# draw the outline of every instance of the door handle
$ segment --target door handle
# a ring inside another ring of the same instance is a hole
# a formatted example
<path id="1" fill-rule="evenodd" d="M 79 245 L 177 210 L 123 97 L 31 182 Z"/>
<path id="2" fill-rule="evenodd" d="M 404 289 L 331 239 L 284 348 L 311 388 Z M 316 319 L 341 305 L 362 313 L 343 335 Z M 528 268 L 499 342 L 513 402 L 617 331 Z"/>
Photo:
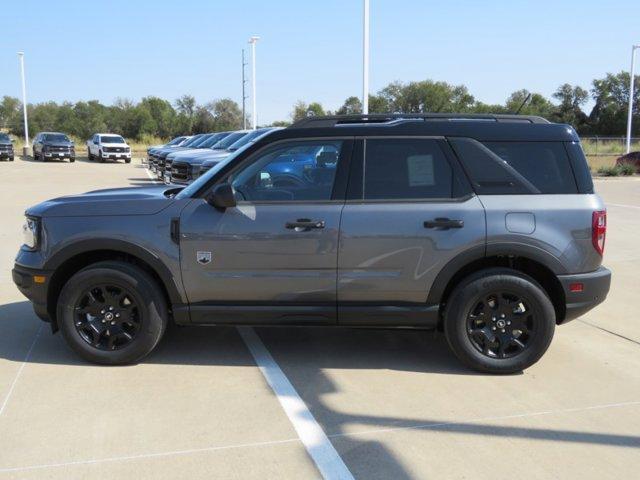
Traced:
<path id="1" fill-rule="evenodd" d="M 325 221 L 315 221 L 305 218 L 301 218 L 303 219 L 298 219 L 294 222 L 287 222 L 284 226 L 288 229 L 293 229 L 297 231 L 301 231 L 313 229 L 321 229 L 325 227 Z"/>
<path id="2" fill-rule="evenodd" d="M 437 218 L 430 221 L 424 221 L 424 228 L 433 228 L 437 229 L 446 230 L 453 228 L 463 228 L 464 224 L 463 220 L 458 220 L 446 218 Z"/>

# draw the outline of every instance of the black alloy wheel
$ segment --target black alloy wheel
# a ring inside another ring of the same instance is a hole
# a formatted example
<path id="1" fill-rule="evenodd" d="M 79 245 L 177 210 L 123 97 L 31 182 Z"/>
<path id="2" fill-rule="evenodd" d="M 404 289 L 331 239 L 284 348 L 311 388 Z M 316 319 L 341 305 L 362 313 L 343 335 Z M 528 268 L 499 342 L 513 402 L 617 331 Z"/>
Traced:
<path id="1" fill-rule="evenodd" d="M 80 296 L 75 307 L 75 328 L 82 339 L 90 345 L 101 350 L 115 350 L 125 347 L 134 340 L 141 327 L 141 312 L 133 294 L 121 286 L 109 284 L 101 284 L 91 287 Z"/>
<path id="2" fill-rule="evenodd" d="M 519 372 L 535 364 L 547 350 L 553 337 L 556 323 L 556 311 L 548 293 L 536 280 L 522 272 L 508 268 L 496 267 L 479 271 L 462 280 L 453 290 L 447 299 L 443 315 L 443 326 L 448 343 L 457 357 L 468 366 L 475 370 L 486 373 L 507 374 Z"/>
<path id="3" fill-rule="evenodd" d="M 536 333 L 536 324 L 534 312 L 528 307 L 528 301 L 515 293 L 499 291 L 483 295 L 476 301 L 468 316 L 467 323 L 469 337 L 474 347 L 480 352 L 488 357 L 500 359 L 514 357 L 527 349 Z"/>

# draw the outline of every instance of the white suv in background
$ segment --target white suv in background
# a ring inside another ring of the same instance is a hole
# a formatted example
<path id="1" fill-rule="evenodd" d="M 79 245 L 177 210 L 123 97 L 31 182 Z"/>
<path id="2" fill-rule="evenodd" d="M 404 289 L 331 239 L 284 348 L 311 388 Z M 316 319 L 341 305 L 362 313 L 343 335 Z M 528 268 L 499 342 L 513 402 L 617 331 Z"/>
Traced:
<path id="1" fill-rule="evenodd" d="M 115 134 L 94 134 L 87 142 L 87 151 L 89 160 L 97 159 L 98 161 L 103 162 L 108 159 L 113 160 L 123 159 L 127 163 L 131 163 L 131 149 L 122 136 Z"/>

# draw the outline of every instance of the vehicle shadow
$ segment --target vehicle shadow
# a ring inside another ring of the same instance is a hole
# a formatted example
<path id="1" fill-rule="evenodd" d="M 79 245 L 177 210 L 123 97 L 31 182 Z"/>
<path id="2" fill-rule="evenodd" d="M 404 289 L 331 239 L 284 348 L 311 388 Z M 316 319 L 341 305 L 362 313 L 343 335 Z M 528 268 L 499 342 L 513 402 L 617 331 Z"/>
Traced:
<path id="1" fill-rule="evenodd" d="M 21 156 L 20 157 L 16 156 L 16 160 L 20 159 L 19 160 L 24 162 L 39 163 L 72 163 L 67 159 L 50 158 L 45 161 L 39 160 L 34 159 L 31 155 L 26 158 Z M 76 160 L 79 160 L 79 157 L 76 157 Z"/>
<path id="2" fill-rule="evenodd" d="M 546 428 L 507 426 L 502 422 L 480 421 L 448 421 L 434 417 L 405 415 L 399 417 L 359 413 L 357 405 L 346 413 L 331 407 L 325 399 L 341 390 L 325 372 L 334 369 L 357 370 L 392 370 L 421 373 L 425 375 L 480 375 L 461 366 L 450 352 L 442 336 L 423 331 L 306 327 L 255 328 L 255 330 L 356 478 L 383 478 L 406 479 L 414 477 L 391 450 L 380 440 L 373 440 L 371 435 L 359 435 L 357 431 L 406 429 L 469 435 L 487 438 L 495 437 L 590 445 L 601 445 L 640 449 L 640 436 Z M 142 362 L 151 364 L 217 366 L 256 366 L 235 327 L 184 327 L 170 326 L 158 348 Z M 27 363 L 81 366 L 90 366 L 70 351 L 59 334 L 50 336 L 46 325 L 28 358 Z M 30 303 L 25 301 L 0 305 L 0 332 L 5 339 L 28 324 L 35 333 L 39 321 L 32 312 Z M 24 363 L 27 345 L 21 349 L 0 349 L 0 357 L 16 363 Z M 359 426 L 354 434 L 353 425 Z"/>
<path id="3" fill-rule="evenodd" d="M 125 162 L 123 161 L 108 159 L 106 159 L 102 162 L 96 159 L 97 160 L 91 160 L 86 156 L 77 156 L 75 160 L 81 162 L 85 163 L 89 163 L 98 165 L 107 164 L 125 164 Z"/>

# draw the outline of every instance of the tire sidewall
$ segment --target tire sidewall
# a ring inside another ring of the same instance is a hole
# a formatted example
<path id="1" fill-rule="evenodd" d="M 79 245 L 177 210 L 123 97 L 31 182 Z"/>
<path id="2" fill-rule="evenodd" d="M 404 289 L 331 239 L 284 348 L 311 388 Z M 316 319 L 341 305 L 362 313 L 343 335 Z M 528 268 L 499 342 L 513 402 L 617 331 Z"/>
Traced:
<path id="1" fill-rule="evenodd" d="M 445 314 L 445 331 L 447 339 L 454 352 L 465 364 L 479 371 L 490 373 L 513 373 L 521 371 L 536 363 L 548 349 L 554 334 L 556 317 L 552 302 L 539 284 L 531 278 L 516 271 L 503 270 L 488 272 L 484 275 L 473 276 L 462 282 L 451 294 Z M 481 295 L 489 293 L 491 291 L 501 291 L 515 294 L 521 297 L 533 312 L 536 330 L 527 347 L 522 353 L 510 358 L 500 359 L 491 358 L 481 353 L 473 344 L 467 332 L 467 317 Z"/>
<path id="2" fill-rule="evenodd" d="M 74 275 L 64 286 L 58 299 L 57 316 L 59 325 L 65 339 L 74 351 L 87 360 L 102 364 L 126 364 L 136 362 L 153 350 L 159 341 L 166 327 L 167 311 L 164 299 L 154 281 L 146 274 L 137 268 L 115 262 L 109 264 L 105 262 L 82 270 Z M 111 284 L 126 289 L 133 297 L 139 309 L 141 320 L 140 329 L 133 341 L 121 349 L 109 351 L 97 349 L 86 342 L 75 329 L 75 305 L 91 284 Z"/>

